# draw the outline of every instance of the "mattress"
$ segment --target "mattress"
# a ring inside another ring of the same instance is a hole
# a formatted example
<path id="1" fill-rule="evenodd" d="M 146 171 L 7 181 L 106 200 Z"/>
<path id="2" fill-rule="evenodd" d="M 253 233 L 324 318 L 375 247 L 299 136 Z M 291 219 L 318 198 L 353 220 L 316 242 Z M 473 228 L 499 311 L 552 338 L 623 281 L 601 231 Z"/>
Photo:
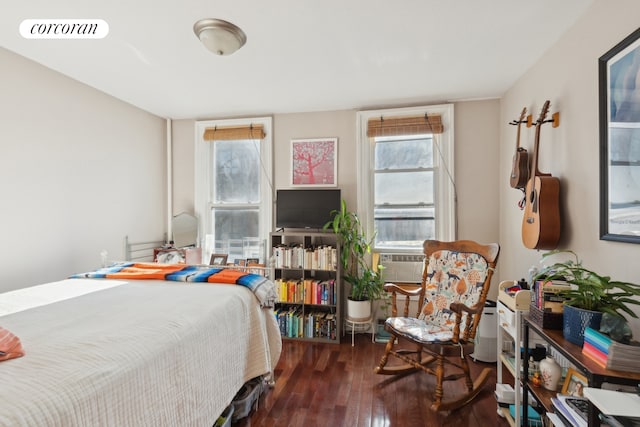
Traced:
<path id="1" fill-rule="evenodd" d="M 254 294 L 244 286 L 203 283 L 182 283 L 148 280 L 119 281 L 117 286 L 104 287 L 108 280 L 94 279 L 69 279 L 57 283 L 58 288 L 67 286 L 90 291 L 74 291 L 77 295 L 67 299 L 43 298 L 41 304 L 16 311 L 13 297 L 11 314 L 0 315 L 0 325 L 19 336 L 25 350 L 25 356 L 0 363 L 0 426 L 211 426 L 244 383 L 253 377 L 272 374 L 281 351 L 281 337 L 271 308 L 261 308 Z M 91 287 L 97 283 L 102 286 L 97 290 Z M 0 309 L 4 299 L 0 293 Z"/>

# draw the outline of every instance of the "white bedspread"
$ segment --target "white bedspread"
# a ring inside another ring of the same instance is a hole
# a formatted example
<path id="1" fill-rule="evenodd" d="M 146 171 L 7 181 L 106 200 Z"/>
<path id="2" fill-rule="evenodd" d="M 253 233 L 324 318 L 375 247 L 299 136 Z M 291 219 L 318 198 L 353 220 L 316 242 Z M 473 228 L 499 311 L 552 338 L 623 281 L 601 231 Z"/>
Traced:
<path id="1" fill-rule="evenodd" d="M 210 426 L 230 402 L 243 383 L 252 378 L 272 371 L 280 355 L 282 343 L 272 310 L 259 308 L 255 296 L 245 287 L 234 285 L 191 284 L 156 281 L 132 281 L 127 284 L 110 288 L 0 317 L 0 324 L 21 338 L 26 353 L 24 357 L 0 363 L 0 426 Z M 92 280 L 83 279 L 86 286 L 91 286 Z"/>

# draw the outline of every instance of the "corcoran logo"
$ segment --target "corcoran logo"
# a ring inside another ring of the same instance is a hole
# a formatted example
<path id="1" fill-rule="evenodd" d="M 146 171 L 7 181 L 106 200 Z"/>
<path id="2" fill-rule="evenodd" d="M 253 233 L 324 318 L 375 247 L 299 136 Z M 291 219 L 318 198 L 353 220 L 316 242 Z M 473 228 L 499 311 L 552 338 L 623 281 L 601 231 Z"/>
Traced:
<path id="1" fill-rule="evenodd" d="M 107 36 L 109 30 L 109 26 L 103 19 L 25 19 L 20 25 L 19 29 L 20 33 L 24 38 L 31 39 L 101 39 Z"/>

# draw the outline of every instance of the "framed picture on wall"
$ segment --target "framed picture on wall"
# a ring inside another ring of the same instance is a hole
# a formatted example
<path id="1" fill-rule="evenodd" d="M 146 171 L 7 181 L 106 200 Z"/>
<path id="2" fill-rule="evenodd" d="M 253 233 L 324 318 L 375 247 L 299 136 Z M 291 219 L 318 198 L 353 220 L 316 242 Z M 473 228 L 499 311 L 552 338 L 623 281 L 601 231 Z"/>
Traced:
<path id="1" fill-rule="evenodd" d="M 291 141 L 291 187 L 337 187 L 337 138 L 318 138 L 316 139 L 295 139 Z"/>
<path id="2" fill-rule="evenodd" d="M 605 240 L 640 243 L 640 30 L 639 28 L 599 58 L 599 101 L 600 137 L 600 239 Z"/>

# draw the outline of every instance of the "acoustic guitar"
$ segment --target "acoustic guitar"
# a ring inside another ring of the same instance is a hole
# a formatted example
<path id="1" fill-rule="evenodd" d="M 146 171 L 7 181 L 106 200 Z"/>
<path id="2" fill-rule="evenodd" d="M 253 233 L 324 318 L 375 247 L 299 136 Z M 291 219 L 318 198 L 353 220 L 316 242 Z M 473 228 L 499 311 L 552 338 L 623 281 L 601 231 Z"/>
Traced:
<path id="1" fill-rule="evenodd" d="M 547 100 L 543 106 L 539 117 L 536 123 L 534 152 L 531 169 L 525 192 L 525 206 L 522 224 L 522 240 L 525 247 L 532 249 L 553 249 L 557 246 L 560 236 L 559 192 L 560 188 L 559 179 L 548 174 L 541 173 L 538 169 L 538 153 L 541 127 L 545 120 L 550 101 Z"/>
<path id="2" fill-rule="evenodd" d="M 525 189 L 529 176 L 529 162 L 528 153 L 526 149 L 520 146 L 520 135 L 521 125 L 524 121 L 526 113 L 526 107 L 524 107 L 521 113 L 519 120 L 516 122 L 512 122 L 509 124 L 517 124 L 516 149 L 513 159 L 512 168 L 510 176 L 510 187 L 517 189 Z"/>

